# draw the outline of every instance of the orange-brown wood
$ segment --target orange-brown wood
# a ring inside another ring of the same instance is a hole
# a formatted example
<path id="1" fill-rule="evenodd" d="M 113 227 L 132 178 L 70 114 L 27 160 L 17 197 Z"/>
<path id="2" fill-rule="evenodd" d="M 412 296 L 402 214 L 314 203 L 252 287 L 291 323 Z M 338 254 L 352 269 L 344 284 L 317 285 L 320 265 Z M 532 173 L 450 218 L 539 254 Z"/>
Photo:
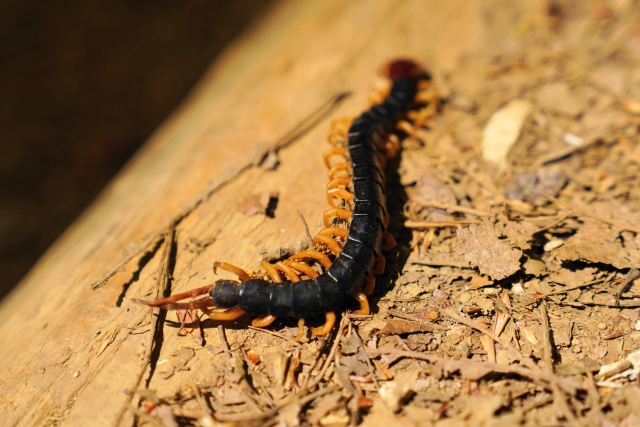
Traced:
<path id="1" fill-rule="evenodd" d="M 249 272 L 258 268 L 260 249 L 284 242 L 283 236 L 302 236 L 297 209 L 313 225 L 325 208 L 326 171 L 322 159 L 332 118 L 359 116 L 366 107 L 381 63 L 397 56 L 415 57 L 442 75 L 472 64 L 477 52 L 491 48 L 500 53 L 512 34 L 521 38 L 530 2 L 503 2 L 499 6 L 513 12 L 513 30 L 490 34 L 503 15 L 488 14 L 497 4 L 472 0 L 461 2 L 371 0 L 303 2 L 284 0 L 219 55 L 197 86 L 86 211 L 49 250 L 0 308 L 0 409 L 3 424 L 18 427 L 58 424 L 65 426 L 133 426 L 133 414 L 129 411 L 118 425 L 121 408 L 128 408 L 132 396 L 121 391 L 151 389 L 160 399 L 178 395 L 186 384 L 209 381 L 219 375 L 213 366 L 228 363 L 227 353 L 215 355 L 198 347 L 186 370 L 177 370 L 169 379 L 159 374 L 183 347 L 196 347 L 191 337 L 178 335 L 176 312 L 166 312 L 167 322 L 159 325 L 164 335 L 160 342 L 150 341 L 155 330 L 148 327 L 160 310 L 132 303 L 131 298 L 158 299 L 166 289 L 158 289 L 157 272 L 161 257 L 162 238 L 171 222 L 176 224 L 176 241 L 172 264 L 170 291 L 177 294 L 211 284 L 220 277 L 211 272 L 212 260 L 225 260 Z M 263 154 L 332 97 L 347 90 L 352 94 L 329 116 L 274 155 L 280 163 L 274 171 L 258 166 Z M 250 195 L 276 190 L 281 191 L 275 217 L 247 216 L 235 208 Z M 243 346 L 248 336 L 245 328 L 226 328 L 226 335 L 233 349 Z M 217 330 L 203 321 L 204 341 L 223 349 Z M 144 356 L 153 347 L 159 360 L 170 361 L 152 371 Z M 280 338 L 265 335 L 267 356 L 283 345 Z M 464 92 L 454 75 L 448 87 Z"/>

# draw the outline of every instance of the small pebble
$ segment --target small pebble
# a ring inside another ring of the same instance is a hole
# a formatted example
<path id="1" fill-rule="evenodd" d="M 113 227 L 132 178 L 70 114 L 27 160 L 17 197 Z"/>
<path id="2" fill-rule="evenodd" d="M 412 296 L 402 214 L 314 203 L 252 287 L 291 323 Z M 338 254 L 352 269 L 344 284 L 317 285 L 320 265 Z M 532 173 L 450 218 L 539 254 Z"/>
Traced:
<path id="1" fill-rule="evenodd" d="M 599 322 L 598 327 L 600 330 L 604 330 L 607 329 L 607 324 L 605 323 L 600 323 Z"/>
<path id="2" fill-rule="evenodd" d="M 76 377 L 80 376 L 80 371 L 75 371 L 73 374 L 73 378 L 78 378 Z"/>
<path id="3" fill-rule="evenodd" d="M 555 239 L 546 243 L 543 247 L 543 248 L 545 252 L 549 252 L 563 245 L 564 241 L 559 239 Z"/>
<path id="4" fill-rule="evenodd" d="M 381 385 L 379 393 L 385 405 L 390 410 L 397 413 L 402 407 L 404 401 L 414 393 L 409 384 L 402 382 L 391 381 Z"/>
<path id="5" fill-rule="evenodd" d="M 640 320 L 637 320 L 635 324 L 634 328 L 636 331 L 640 331 Z"/>

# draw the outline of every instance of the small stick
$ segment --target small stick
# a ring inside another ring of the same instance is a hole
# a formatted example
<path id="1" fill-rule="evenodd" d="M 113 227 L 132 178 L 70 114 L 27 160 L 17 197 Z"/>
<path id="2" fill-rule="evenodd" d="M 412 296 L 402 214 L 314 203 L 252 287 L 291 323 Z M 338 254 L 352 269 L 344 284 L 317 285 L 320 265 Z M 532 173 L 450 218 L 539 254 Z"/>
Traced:
<path id="1" fill-rule="evenodd" d="M 441 365 L 449 372 L 462 371 L 468 367 L 473 374 L 475 379 L 481 373 L 487 374 L 491 372 L 507 374 L 515 374 L 536 381 L 541 381 L 547 384 L 557 383 L 566 393 L 571 395 L 575 393 L 576 389 L 574 385 L 569 381 L 565 381 L 554 374 L 539 370 L 535 371 L 518 365 L 504 365 L 495 363 L 481 362 L 477 362 L 469 360 L 458 360 L 446 359 L 427 354 L 404 350 L 384 348 L 374 349 L 366 348 L 366 352 L 373 357 L 379 356 L 384 354 L 393 355 L 399 358 L 408 358 L 427 361 L 431 363 Z"/>
<path id="2" fill-rule="evenodd" d="M 471 319 L 464 318 L 452 311 L 444 308 L 441 312 L 459 323 L 463 324 L 477 330 L 482 333 L 485 334 L 498 343 L 505 347 L 510 349 L 520 356 L 522 363 L 526 365 L 532 370 L 539 371 L 540 368 L 530 359 L 526 357 L 506 340 L 498 336 L 491 331 L 481 326 L 476 322 Z"/>
<path id="3" fill-rule="evenodd" d="M 624 279 L 615 297 L 615 301 L 616 305 L 619 305 L 621 296 L 631 285 L 634 281 L 640 277 L 640 270 L 636 269 L 637 268 L 632 268 L 627 274 Z"/>
<path id="4" fill-rule="evenodd" d="M 233 354 L 230 349 L 230 347 L 226 338 L 224 327 L 223 325 L 219 325 L 217 328 L 219 337 L 223 345 L 225 351 L 228 356 L 229 361 L 231 369 L 233 370 L 235 366 L 235 358 Z"/>
<path id="5" fill-rule="evenodd" d="M 493 213 L 472 208 L 451 204 L 439 202 L 435 200 L 426 200 L 420 197 L 412 197 L 410 201 L 412 201 L 423 206 L 427 207 L 431 207 L 445 210 L 449 212 L 455 212 L 466 213 L 471 214 L 477 216 L 490 216 L 494 215 Z"/>
<path id="6" fill-rule="evenodd" d="M 409 220 L 405 221 L 404 226 L 408 228 L 435 228 L 454 227 L 458 227 L 463 225 L 472 224 L 480 224 L 481 221 L 474 219 L 462 219 L 454 221 L 419 221 Z"/>
<path id="7" fill-rule="evenodd" d="M 357 331 L 353 329 L 353 324 L 350 319 L 348 319 L 350 327 L 352 330 L 353 335 L 357 338 L 361 348 L 365 356 L 368 367 L 369 373 L 374 383 L 375 387 L 379 392 L 380 389 L 379 384 L 375 375 L 375 369 L 371 359 L 365 350 L 365 347 L 362 340 Z"/>
<path id="8" fill-rule="evenodd" d="M 134 407 L 131 402 L 134 396 L 134 392 L 138 387 L 147 368 L 150 364 L 152 349 L 158 329 L 162 325 L 159 325 L 159 308 L 152 308 L 151 311 L 150 334 L 146 342 L 145 353 L 142 366 L 132 384 L 130 396 L 120 409 L 114 425 L 117 427 L 128 409 Z M 173 246 L 175 234 L 175 223 L 170 223 L 166 235 L 162 236 L 165 240 L 162 259 L 158 267 L 158 279 L 156 283 L 156 300 L 162 294 L 166 294 L 168 281 L 171 250 Z"/>
<path id="9" fill-rule="evenodd" d="M 346 324 L 346 317 L 343 317 L 340 324 L 339 329 L 328 357 L 325 362 L 321 370 L 315 379 L 307 386 L 307 390 L 311 389 L 317 385 L 322 379 L 333 359 L 336 352 L 338 346 L 343 335 Z"/>
<path id="10" fill-rule="evenodd" d="M 250 329 L 265 333 L 282 339 L 286 341 L 293 346 L 298 347 L 304 347 L 299 343 L 297 342 L 292 339 L 285 336 L 274 331 L 271 331 L 267 329 L 259 328 L 251 326 L 248 326 L 248 329 Z"/>
<path id="11" fill-rule="evenodd" d="M 549 325 L 549 320 L 547 312 L 547 306 L 546 301 L 543 301 L 540 310 L 542 319 L 543 339 L 543 359 L 545 363 L 544 371 L 553 374 L 553 367 L 552 352 L 551 337 Z M 579 426 L 578 421 L 558 385 L 554 383 L 550 384 L 553 395 L 555 404 L 558 408 L 559 412 L 563 414 L 567 421 L 574 426 Z"/>
<path id="12" fill-rule="evenodd" d="M 308 241 L 309 248 L 313 248 L 314 246 L 313 239 L 310 233 L 308 225 L 304 217 L 300 211 L 297 211 L 300 219 L 303 225 Z"/>

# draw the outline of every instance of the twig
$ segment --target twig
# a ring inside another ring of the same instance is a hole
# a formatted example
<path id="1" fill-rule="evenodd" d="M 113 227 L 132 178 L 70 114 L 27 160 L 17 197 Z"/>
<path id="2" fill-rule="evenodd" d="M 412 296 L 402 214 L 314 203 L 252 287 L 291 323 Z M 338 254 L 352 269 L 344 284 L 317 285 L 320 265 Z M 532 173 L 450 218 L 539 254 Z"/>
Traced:
<path id="1" fill-rule="evenodd" d="M 130 389 L 130 393 L 129 397 L 120 409 L 115 421 L 114 425 L 118 426 L 127 410 L 133 406 L 131 402 L 134 396 L 134 392 L 138 387 L 150 363 L 151 359 L 152 349 L 158 329 L 162 327 L 159 323 L 159 308 L 151 308 L 151 325 L 150 330 L 152 333 L 148 336 L 145 349 L 145 354 L 142 365 Z M 165 240 L 162 259 L 157 269 L 158 277 L 156 284 L 156 300 L 161 294 L 165 294 L 167 290 L 171 252 L 174 243 L 175 231 L 175 223 L 170 223 L 166 234 L 162 236 Z"/>
<path id="2" fill-rule="evenodd" d="M 286 341 L 293 346 L 298 347 L 303 347 L 301 344 L 295 341 L 294 340 L 274 331 L 268 330 L 268 329 L 253 327 L 254 326 L 249 326 L 246 328 L 250 329 L 265 333 L 282 339 Z"/>
<path id="3" fill-rule="evenodd" d="M 337 390 L 338 386 L 329 386 L 303 396 L 300 394 L 292 395 L 277 406 L 260 414 L 252 414 L 248 416 L 244 414 L 215 414 L 214 417 L 217 421 L 224 422 L 231 422 L 240 423 L 260 420 L 272 417 L 285 407 L 295 402 L 301 407 L 319 397 Z"/>
<path id="4" fill-rule="evenodd" d="M 425 361 L 442 366 L 449 372 L 459 371 L 462 376 L 476 380 L 485 376 L 490 373 L 515 374 L 535 381 L 539 381 L 549 384 L 556 383 L 569 395 L 574 395 L 578 387 L 571 382 L 563 379 L 553 374 L 539 370 L 535 371 L 521 366 L 513 365 L 504 365 L 495 363 L 483 362 L 477 362 L 469 360 L 458 360 L 446 359 L 427 354 L 404 350 L 385 348 L 371 349 L 366 347 L 366 351 L 372 357 L 379 356 L 385 354 L 391 355 L 401 358 L 408 358 Z"/>
<path id="5" fill-rule="evenodd" d="M 637 268 L 632 268 L 627 274 L 624 279 L 617 292 L 615 296 L 615 301 L 616 305 L 619 305 L 621 296 L 630 286 L 634 281 L 640 277 L 640 270 L 636 269 Z"/>
<path id="6" fill-rule="evenodd" d="M 461 220 L 449 221 L 419 221 L 409 220 L 405 221 L 404 226 L 407 228 L 431 228 L 454 227 L 458 227 L 463 225 L 472 224 L 477 224 L 482 223 L 478 220 L 474 219 L 459 219 Z"/>
<path id="7" fill-rule="evenodd" d="M 368 369 L 375 386 L 376 390 L 380 390 L 379 384 L 377 379 L 375 375 L 375 369 L 371 360 L 369 356 L 365 351 L 365 347 L 361 338 L 358 333 L 355 329 L 350 319 L 348 319 L 351 328 L 353 328 L 353 334 L 358 340 L 360 346 L 366 358 Z"/>
<path id="8" fill-rule="evenodd" d="M 553 374 L 553 367 L 552 352 L 551 337 L 549 325 L 549 320 L 547 312 L 547 305 L 545 301 L 543 301 L 540 310 L 542 319 L 543 339 L 543 359 L 545 363 L 544 371 Z M 555 382 L 550 385 L 553 395 L 555 404 L 568 422 L 574 426 L 579 426 L 578 421 L 559 387 Z"/>
<path id="9" fill-rule="evenodd" d="M 326 339 L 322 339 L 322 341 L 318 349 L 314 363 L 310 366 L 309 373 L 303 385 L 301 385 L 301 389 L 303 392 L 308 389 L 308 385 L 311 378 L 310 374 L 312 373 L 318 364 L 322 356 L 322 353 L 333 335 L 333 329 L 331 333 Z"/>
<path id="10" fill-rule="evenodd" d="M 418 261 L 414 261 L 411 263 L 418 265 L 430 266 L 437 267 L 452 267 L 464 269 L 475 269 L 467 264 L 453 262 L 444 260 L 440 261 L 436 260 L 420 260 Z"/>
<path id="11" fill-rule="evenodd" d="M 227 354 L 231 369 L 233 370 L 235 367 L 235 357 L 231 351 L 225 334 L 224 327 L 223 325 L 219 325 L 217 328 L 218 334 L 221 342 L 224 348 L 226 354 Z"/>
<path id="12" fill-rule="evenodd" d="M 465 325 L 477 330 L 482 333 L 488 336 L 496 342 L 502 345 L 503 347 L 508 348 L 516 354 L 520 356 L 521 362 L 532 370 L 539 371 L 540 368 L 530 359 L 526 357 L 506 340 L 500 337 L 491 331 L 485 328 L 476 322 L 469 318 L 465 318 L 460 316 L 451 310 L 447 309 L 442 309 L 441 312 L 457 322 Z"/>
<path id="13" fill-rule="evenodd" d="M 300 211 L 297 211 L 299 217 L 302 223 L 305 230 L 305 233 L 308 240 L 308 244 L 311 249 L 314 245 L 312 236 L 311 236 L 308 225 L 304 217 Z"/>
<path id="14" fill-rule="evenodd" d="M 423 206 L 427 207 L 431 207 L 445 210 L 449 212 L 455 212 L 466 213 L 481 217 L 486 216 L 490 216 L 494 215 L 493 213 L 476 209 L 452 204 L 444 203 L 434 200 L 427 200 L 420 197 L 412 197 L 409 202 L 414 202 Z"/>
<path id="15" fill-rule="evenodd" d="M 272 147 L 265 151 L 259 161 L 255 165 L 259 165 L 271 154 L 275 153 L 284 148 L 303 135 L 319 122 L 323 118 L 328 114 L 343 101 L 351 95 L 351 92 L 343 92 L 331 97 L 330 99 L 304 119 L 291 130 L 277 141 Z"/>
<path id="16" fill-rule="evenodd" d="M 602 141 L 607 135 L 597 135 L 585 138 L 582 144 L 578 146 L 570 146 L 551 152 L 539 157 L 535 162 L 533 168 L 536 169 L 548 164 L 562 159 L 571 155 L 587 149 L 597 143 Z"/>
<path id="17" fill-rule="evenodd" d="M 332 362 L 336 351 L 344 332 L 344 329 L 346 325 L 346 317 L 343 317 L 340 324 L 339 329 L 330 352 L 322 368 L 314 380 L 304 388 L 307 390 L 309 390 L 313 388 L 321 381 L 329 366 Z"/>
<path id="18" fill-rule="evenodd" d="M 609 279 L 598 279 L 600 280 L 596 280 L 582 284 L 573 286 L 559 290 L 551 292 L 547 294 L 543 294 L 543 295 L 539 297 L 540 299 L 545 298 L 551 296 L 562 294 L 569 292 L 573 290 L 582 288 L 595 285 L 604 282 Z M 551 281 L 553 282 L 551 283 L 557 283 L 555 282 Z"/>

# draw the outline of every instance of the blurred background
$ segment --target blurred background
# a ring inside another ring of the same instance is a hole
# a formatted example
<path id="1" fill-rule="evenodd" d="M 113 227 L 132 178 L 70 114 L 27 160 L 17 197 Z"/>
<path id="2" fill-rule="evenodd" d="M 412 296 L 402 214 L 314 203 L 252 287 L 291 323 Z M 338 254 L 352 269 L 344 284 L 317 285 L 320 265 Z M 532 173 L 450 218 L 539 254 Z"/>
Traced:
<path id="1" fill-rule="evenodd" d="M 121 2 L 102 0 L 70 0 L 55 2 L 40 0 L 4 0 L 0 6 L 0 162 L 0 299 L 14 287 L 49 246 L 95 197 L 134 152 L 184 98 L 190 89 L 228 42 L 254 23 L 271 8 L 275 0 L 191 0 L 183 2 L 140 0 Z"/>

